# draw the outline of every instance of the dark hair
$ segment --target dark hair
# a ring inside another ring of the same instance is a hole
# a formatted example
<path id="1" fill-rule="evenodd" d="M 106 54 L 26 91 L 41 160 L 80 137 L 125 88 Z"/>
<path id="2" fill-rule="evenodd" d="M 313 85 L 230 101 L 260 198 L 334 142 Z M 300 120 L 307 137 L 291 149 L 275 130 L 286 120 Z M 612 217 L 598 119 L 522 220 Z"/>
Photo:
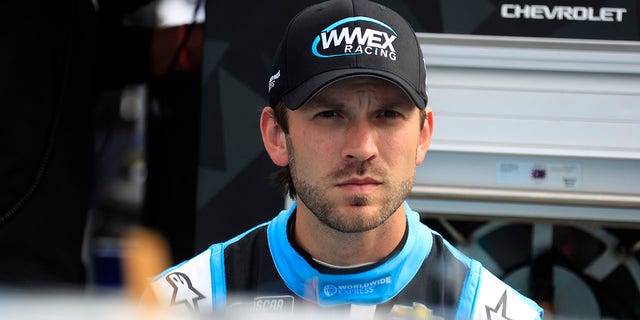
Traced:
<path id="1" fill-rule="evenodd" d="M 271 182 L 283 192 L 283 196 L 289 195 L 293 200 L 297 194 L 293 182 L 289 165 L 281 168 L 271 175 Z M 273 109 L 276 122 L 287 136 L 289 134 L 288 119 L 288 114 L 289 110 L 281 100 Z M 420 128 L 422 131 L 426 118 L 426 112 L 424 109 L 420 109 Z"/>
<path id="2" fill-rule="evenodd" d="M 271 183 L 277 187 L 282 191 L 283 196 L 286 196 L 288 194 L 291 199 L 294 199 L 296 195 L 296 191 L 293 183 L 289 165 L 288 165 L 279 169 L 270 176 Z M 281 99 L 273 109 L 273 114 L 276 122 L 286 135 L 290 134 L 289 133 L 288 120 L 288 109 L 284 104 Z"/>

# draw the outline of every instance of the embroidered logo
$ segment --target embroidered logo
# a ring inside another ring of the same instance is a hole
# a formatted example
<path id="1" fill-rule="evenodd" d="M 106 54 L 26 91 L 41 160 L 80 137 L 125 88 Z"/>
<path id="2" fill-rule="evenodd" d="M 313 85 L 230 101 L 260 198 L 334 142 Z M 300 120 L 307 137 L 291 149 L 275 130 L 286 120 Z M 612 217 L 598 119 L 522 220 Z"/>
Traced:
<path id="1" fill-rule="evenodd" d="M 294 296 L 283 295 L 285 296 L 263 296 L 254 298 L 251 309 L 251 311 L 256 312 L 293 312 L 294 302 Z"/>
<path id="2" fill-rule="evenodd" d="M 489 306 L 485 305 L 487 318 L 489 320 L 510 320 L 512 319 L 506 316 L 507 308 L 507 291 L 505 290 L 497 304 L 494 309 Z"/>
<path id="3" fill-rule="evenodd" d="M 313 41 L 311 50 L 316 57 L 323 58 L 328 58 L 351 55 L 360 55 L 364 54 L 382 57 L 395 61 L 397 58 L 395 49 L 393 43 L 397 38 L 397 33 L 389 26 L 382 22 L 368 17 L 360 16 L 346 18 L 338 21 L 325 28 Z M 353 22 L 365 23 L 368 27 L 364 28 L 360 26 L 356 27 L 351 26 Z"/>
<path id="4" fill-rule="evenodd" d="M 205 298 L 198 290 L 194 288 L 190 280 L 186 274 L 178 272 L 174 272 L 167 275 L 165 278 L 173 288 L 173 292 L 171 301 L 171 305 L 176 305 L 183 304 L 190 310 L 199 310 L 198 301 Z"/>
<path id="5" fill-rule="evenodd" d="M 268 87 L 268 92 L 270 92 L 270 91 L 275 85 L 276 80 L 279 79 L 280 75 L 280 70 L 278 70 L 276 74 L 272 75 L 269 80 Z"/>
<path id="6" fill-rule="evenodd" d="M 355 296 L 368 295 L 372 294 L 381 288 L 391 285 L 392 282 L 391 277 L 383 277 L 378 279 L 370 281 L 359 283 L 358 282 L 337 284 L 325 284 L 322 288 L 322 292 L 325 297 L 331 297 L 336 295 L 341 296 Z"/>

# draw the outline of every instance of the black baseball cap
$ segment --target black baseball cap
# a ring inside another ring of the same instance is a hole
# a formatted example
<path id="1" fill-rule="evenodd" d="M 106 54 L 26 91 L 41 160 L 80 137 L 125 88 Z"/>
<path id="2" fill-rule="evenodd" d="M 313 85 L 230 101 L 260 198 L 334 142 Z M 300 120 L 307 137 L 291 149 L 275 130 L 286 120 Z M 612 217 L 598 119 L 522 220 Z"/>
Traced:
<path id="1" fill-rule="evenodd" d="M 385 6 L 365 0 L 331 0 L 308 7 L 296 15 L 290 22 L 276 53 L 271 76 L 269 80 L 269 104 L 274 107 L 281 99 L 290 110 L 297 109 L 321 89 L 338 80 L 356 76 L 372 76 L 382 78 L 396 84 L 408 95 L 418 108 L 424 109 L 428 101 L 426 89 L 426 72 L 421 49 L 413 29 L 400 15 Z"/>

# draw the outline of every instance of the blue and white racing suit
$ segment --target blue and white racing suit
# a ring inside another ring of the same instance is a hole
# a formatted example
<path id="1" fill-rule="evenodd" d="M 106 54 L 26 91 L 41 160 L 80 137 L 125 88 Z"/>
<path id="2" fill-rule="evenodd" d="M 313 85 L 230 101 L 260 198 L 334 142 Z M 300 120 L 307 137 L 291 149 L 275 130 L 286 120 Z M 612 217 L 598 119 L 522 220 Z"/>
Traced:
<path id="1" fill-rule="evenodd" d="M 338 269 L 319 264 L 293 242 L 290 233 L 296 207 L 295 203 L 290 209 L 283 211 L 271 221 L 257 226 L 226 242 L 215 244 L 193 258 L 167 270 L 153 280 L 151 286 L 156 297 L 163 304 L 208 313 L 237 310 L 252 312 L 276 311 L 281 312 L 293 312 L 313 307 L 353 316 L 354 312 L 362 314 L 358 319 L 541 319 L 544 312 L 539 306 L 494 276 L 478 262 L 465 256 L 435 232 L 420 222 L 419 215 L 406 204 L 408 227 L 401 244 L 386 259 L 370 265 L 346 269 Z"/>

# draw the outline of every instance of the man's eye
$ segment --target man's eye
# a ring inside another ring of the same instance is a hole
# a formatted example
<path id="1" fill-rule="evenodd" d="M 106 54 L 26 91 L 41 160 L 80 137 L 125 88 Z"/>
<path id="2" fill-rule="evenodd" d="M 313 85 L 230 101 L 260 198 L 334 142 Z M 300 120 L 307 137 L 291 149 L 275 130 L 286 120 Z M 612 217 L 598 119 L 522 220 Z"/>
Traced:
<path id="1" fill-rule="evenodd" d="M 329 111 L 323 111 L 318 113 L 317 116 L 317 117 L 324 118 L 329 118 L 338 116 L 338 113 L 335 111 L 327 110 Z"/>
<path id="2" fill-rule="evenodd" d="M 379 113 L 380 118 L 381 117 L 386 118 L 395 118 L 400 117 L 400 113 L 396 111 L 390 110 L 384 110 Z"/>

